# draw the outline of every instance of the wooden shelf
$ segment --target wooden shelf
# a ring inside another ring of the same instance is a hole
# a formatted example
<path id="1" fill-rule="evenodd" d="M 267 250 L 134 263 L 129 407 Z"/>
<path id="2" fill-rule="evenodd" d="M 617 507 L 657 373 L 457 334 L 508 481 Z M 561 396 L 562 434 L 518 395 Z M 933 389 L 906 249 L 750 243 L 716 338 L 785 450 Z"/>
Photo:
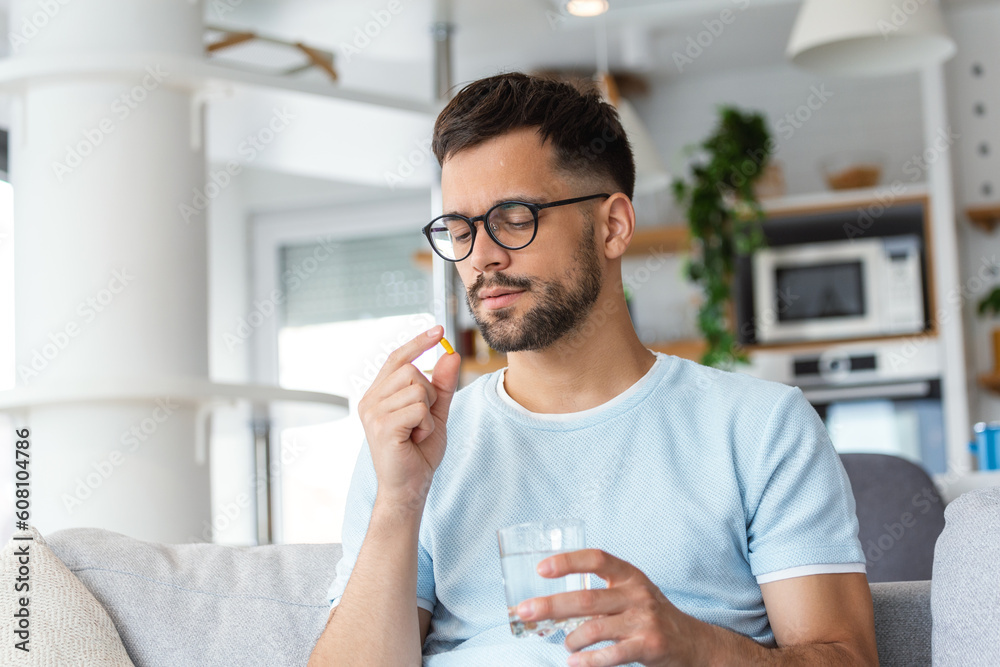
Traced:
<path id="1" fill-rule="evenodd" d="M 700 339 L 686 339 L 647 344 L 647 347 L 655 351 L 699 362 L 707 347 L 705 340 Z"/>
<path id="2" fill-rule="evenodd" d="M 432 251 L 418 251 L 413 253 L 412 258 L 413 263 L 416 268 L 429 272 L 432 272 L 433 268 L 433 256 Z"/>
<path id="3" fill-rule="evenodd" d="M 493 372 L 507 366 L 506 354 L 492 354 L 488 362 L 482 363 L 476 360 L 475 357 L 471 357 L 467 360 L 463 359 L 461 366 L 461 372 L 481 375 Z"/>
<path id="4" fill-rule="evenodd" d="M 862 188 L 832 191 L 826 191 L 762 199 L 761 205 L 766 215 L 772 217 L 818 213 L 829 211 L 849 210 L 872 204 L 893 205 L 926 200 L 929 196 L 929 188 L 926 183 L 882 185 L 871 188 Z"/>
<path id="5" fill-rule="evenodd" d="M 897 334 L 856 338 L 821 339 L 806 341 L 763 343 L 747 344 L 742 347 L 749 353 L 759 352 L 778 351 L 786 352 L 799 350 L 804 351 L 812 351 L 817 348 L 824 348 L 861 343 L 873 343 L 897 340 L 908 340 L 915 341 L 932 340 L 938 338 L 936 330 L 926 330 L 926 331 L 910 334 Z"/>
<path id="6" fill-rule="evenodd" d="M 646 254 L 676 254 L 688 252 L 690 248 L 690 238 L 689 231 L 686 225 L 670 225 L 666 226 L 646 227 L 636 227 L 631 242 L 625 253 L 626 256 L 636 256 Z"/>
<path id="7" fill-rule="evenodd" d="M 1000 221 L 1000 204 L 986 204 L 984 205 L 971 206 L 966 209 L 966 214 L 972 224 L 987 232 L 992 232 Z"/>
<path id="8" fill-rule="evenodd" d="M 979 385 L 995 393 L 1000 393 L 1000 374 L 996 373 L 984 374 L 979 376 L 978 381 Z"/>

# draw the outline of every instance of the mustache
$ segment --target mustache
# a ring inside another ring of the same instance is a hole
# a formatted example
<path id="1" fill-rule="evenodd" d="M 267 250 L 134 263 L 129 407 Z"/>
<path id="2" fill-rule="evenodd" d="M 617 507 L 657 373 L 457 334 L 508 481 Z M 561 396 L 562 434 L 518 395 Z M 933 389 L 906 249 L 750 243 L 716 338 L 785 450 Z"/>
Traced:
<path id="1" fill-rule="evenodd" d="M 530 279 L 523 277 L 517 277 L 498 272 L 493 275 L 489 280 L 486 279 L 485 274 L 481 274 L 467 290 L 470 300 L 479 301 L 477 294 L 481 289 L 497 287 L 504 288 L 518 289 L 527 291 L 531 288 L 532 282 Z"/>

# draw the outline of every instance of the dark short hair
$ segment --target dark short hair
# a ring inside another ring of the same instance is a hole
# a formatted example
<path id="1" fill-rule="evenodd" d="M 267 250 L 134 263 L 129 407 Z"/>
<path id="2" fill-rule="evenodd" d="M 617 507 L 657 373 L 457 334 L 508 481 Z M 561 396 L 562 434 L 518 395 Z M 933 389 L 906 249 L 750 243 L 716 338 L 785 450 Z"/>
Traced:
<path id="1" fill-rule="evenodd" d="M 459 152 L 518 129 L 537 127 L 542 143 L 552 141 L 556 169 L 583 179 L 607 179 L 631 199 L 635 184 L 635 165 L 632 151 L 615 107 L 604 101 L 595 85 L 584 88 L 552 79 L 512 72 L 477 80 L 464 87 L 447 105 L 437 118 L 433 134 L 432 147 L 439 164 Z"/>

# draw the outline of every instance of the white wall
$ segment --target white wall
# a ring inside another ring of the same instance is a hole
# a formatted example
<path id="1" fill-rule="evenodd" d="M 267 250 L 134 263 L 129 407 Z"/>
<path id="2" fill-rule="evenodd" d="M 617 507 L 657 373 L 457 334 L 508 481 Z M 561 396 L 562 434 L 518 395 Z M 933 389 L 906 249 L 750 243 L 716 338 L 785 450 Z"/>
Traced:
<path id="1" fill-rule="evenodd" d="M 867 79 L 819 78 L 786 64 L 755 69 L 737 69 L 698 76 L 665 77 L 657 80 L 649 97 L 635 99 L 635 106 L 649 128 L 658 148 L 673 173 L 685 173 L 684 148 L 705 139 L 717 122 L 717 106 L 728 104 L 764 113 L 778 146 L 774 159 L 782 161 L 789 195 L 819 192 L 826 190 L 818 164 L 822 157 L 848 149 L 874 149 L 887 154 L 888 167 L 883 175 L 883 183 L 911 179 L 902 170 L 907 159 L 923 150 L 919 77 L 912 75 Z"/>

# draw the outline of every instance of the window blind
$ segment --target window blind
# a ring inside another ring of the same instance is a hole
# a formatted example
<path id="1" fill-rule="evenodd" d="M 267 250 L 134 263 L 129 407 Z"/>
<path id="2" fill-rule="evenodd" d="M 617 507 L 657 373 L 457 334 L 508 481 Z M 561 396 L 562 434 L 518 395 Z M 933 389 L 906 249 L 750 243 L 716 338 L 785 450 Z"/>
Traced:
<path id="1" fill-rule="evenodd" d="M 433 299 L 430 275 L 416 266 L 413 254 L 426 249 L 426 240 L 418 233 L 405 236 L 400 235 L 331 241 L 323 240 L 309 243 L 283 246 L 280 251 L 280 282 L 284 296 L 283 326 L 296 326 L 400 315 L 429 311 Z"/>

